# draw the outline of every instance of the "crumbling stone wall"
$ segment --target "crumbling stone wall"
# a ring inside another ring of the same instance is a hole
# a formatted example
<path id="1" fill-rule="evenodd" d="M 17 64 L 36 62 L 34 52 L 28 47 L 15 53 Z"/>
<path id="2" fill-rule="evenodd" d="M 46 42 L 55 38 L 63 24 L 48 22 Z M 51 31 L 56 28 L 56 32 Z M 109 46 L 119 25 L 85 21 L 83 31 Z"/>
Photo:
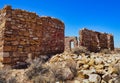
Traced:
<path id="1" fill-rule="evenodd" d="M 90 30 L 83 28 L 85 29 L 80 30 L 80 45 L 83 46 L 87 47 L 88 49 L 89 50 L 95 52 L 100 51 L 102 49 L 108 49 L 113 50 L 114 48 L 114 44 L 113 35 L 105 33 L 102 33 Z"/>
<path id="2" fill-rule="evenodd" d="M 60 53 L 64 51 L 64 23 L 57 19 L 49 17 L 41 17 L 35 14 L 36 13 L 28 12 L 23 10 L 17 9 L 12 9 L 11 6 L 7 6 L 0 10 L 0 33 L 2 42 L 1 40 L 0 42 L 1 46 L 0 47 L 0 56 L 3 57 L 3 63 L 13 63 L 17 61 L 22 60 L 24 61 L 27 57 L 29 55 L 37 56 L 40 55 L 49 54 L 53 54 Z"/>
<path id="3" fill-rule="evenodd" d="M 4 60 L 3 59 L 3 46 L 4 42 L 3 37 L 4 39 L 4 34 L 5 22 L 6 18 L 5 20 L 5 12 L 7 11 L 3 10 L 5 11 L 0 10 L 0 61 Z"/>
<path id="4" fill-rule="evenodd" d="M 71 49 L 71 42 L 75 43 L 74 44 L 74 48 L 76 48 L 78 46 L 78 42 L 77 37 L 65 37 L 65 50 L 70 51 Z"/>

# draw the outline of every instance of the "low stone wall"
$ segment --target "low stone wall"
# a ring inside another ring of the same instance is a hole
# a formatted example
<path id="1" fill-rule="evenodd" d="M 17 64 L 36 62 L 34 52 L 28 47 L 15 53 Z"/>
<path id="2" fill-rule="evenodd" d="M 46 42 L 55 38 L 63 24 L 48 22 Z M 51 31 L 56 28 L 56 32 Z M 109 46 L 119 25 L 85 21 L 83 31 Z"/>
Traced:
<path id="1" fill-rule="evenodd" d="M 86 29 L 82 29 L 81 31 L 80 29 L 80 46 L 84 46 L 88 48 L 88 50 L 95 52 L 100 51 L 102 49 L 107 49 L 114 50 L 114 44 L 113 35 L 105 33 L 102 33 L 90 30 Z"/>
<path id="2" fill-rule="evenodd" d="M 3 57 L 3 62 L 6 63 L 11 63 L 11 60 L 12 62 L 14 58 L 16 59 L 15 62 L 18 60 L 25 60 L 22 58 L 26 57 L 25 58 L 29 55 L 37 56 L 42 55 L 48 54 L 46 55 L 60 53 L 64 51 L 64 23 L 59 20 L 55 18 L 49 17 L 41 17 L 37 15 L 35 14 L 37 13 L 28 12 L 23 10 L 17 9 L 12 9 L 11 6 L 7 6 L 0 10 L 0 32 L 1 38 L 0 45 L 1 43 L 0 50 L 1 54 L 0 56 Z"/>

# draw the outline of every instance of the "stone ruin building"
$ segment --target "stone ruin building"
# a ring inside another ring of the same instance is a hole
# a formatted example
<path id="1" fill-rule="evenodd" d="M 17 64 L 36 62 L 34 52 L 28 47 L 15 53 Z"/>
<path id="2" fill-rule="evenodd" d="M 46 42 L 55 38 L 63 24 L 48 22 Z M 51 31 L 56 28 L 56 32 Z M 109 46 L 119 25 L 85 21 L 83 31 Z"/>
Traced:
<path id="1" fill-rule="evenodd" d="M 75 49 L 78 45 L 78 42 L 77 37 L 65 37 L 65 50 L 72 50 L 70 49 L 75 47 Z"/>
<path id="2" fill-rule="evenodd" d="M 11 6 L 5 6 L 4 8 L 0 10 L 0 59 L 3 63 L 8 64 L 14 63 L 18 61 L 24 61 L 28 56 L 29 55 L 37 56 L 40 55 L 53 54 L 60 53 L 64 51 L 64 23 L 59 20 L 55 18 L 49 17 L 42 17 L 35 14 L 37 13 L 28 12 L 23 10 L 17 9 L 12 9 Z"/>
<path id="3" fill-rule="evenodd" d="M 79 39 L 75 39 L 78 37 L 65 37 L 65 50 L 71 50 L 71 42 L 74 42 L 74 47 L 77 47 L 82 46 L 87 47 L 88 50 L 92 52 L 97 52 L 103 49 L 107 49 L 114 50 L 114 42 L 113 35 L 105 33 L 102 33 L 86 29 L 85 27 L 84 29 L 80 30 L 79 33 Z M 79 40 L 79 44 L 78 44 L 77 40 Z"/>
<path id="4" fill-rule="evenodd" d="M 87 47 L 90 51 L 92 51 L 96 52 L 102 49 L 107 49 L 114 50 L 114 42 L 113 35 L 105 33 L 102 33 L 90 30 L 86 29 L 82 29 L 84 30 L 81 30 L 79 34 L 80 34 L 80 45 L 83 46 Z"/>
<path id="5" fill-rule="evenodd" d="M 37 13 L 28 12 L 23 10 L 17 9 L 12 9 L 11 6 L 5 6 L 4 8 L 0 10 L 0 61 L 6 64 L 12 64 L 18 61 L 25 61 L 30 54 L 33 57 L 41 55 L 48 55 L 60 53 L 64 51 L 64 49 L 66 50 L 70 50 L 75 47 L 83 46 L 88 48 L 88 50 L 95 52 L 99 51 L 102 49 L 107 49 L 114 50 L 114 44 L 113 35 L 105 33 L 102 33 L 86 29 L 82 29 L 79 33 L 79 39 L 76 37 L 64 37 L 64 30 L 65 26 L 63 22 L 55 18 L 49 17 L 42 17 L 35 14 Z"/>

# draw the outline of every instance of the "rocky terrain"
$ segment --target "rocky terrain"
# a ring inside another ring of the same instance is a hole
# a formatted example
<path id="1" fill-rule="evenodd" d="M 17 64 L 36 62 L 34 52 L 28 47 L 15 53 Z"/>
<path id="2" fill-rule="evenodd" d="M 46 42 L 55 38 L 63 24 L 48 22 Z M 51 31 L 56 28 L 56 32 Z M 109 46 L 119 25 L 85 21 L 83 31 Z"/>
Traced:
<path id="1" fill-rule="evenodd" d="M 120 52 L 113 52 L 106 50 L 103 51 L 99 53 L 91 53 L 87 51 L 86 52 L 84 48 L 81 52 L 81 50 L 77 49 L 70 52 L 66 52 L 66 51 L 63 53 L 54 55 L 53 57 L 46 62 L 43 60 L 42 62 L 40 57 L 33 60 L 28 59 L 27 62 L 29 62 L 31 65 L 26 69 L 12 69 L 8 66 L 6 66 L 2 64 L 0 64 L 0 83 L 120 83 Z M 46 59 L 46 55 L 41 58 Z"/>

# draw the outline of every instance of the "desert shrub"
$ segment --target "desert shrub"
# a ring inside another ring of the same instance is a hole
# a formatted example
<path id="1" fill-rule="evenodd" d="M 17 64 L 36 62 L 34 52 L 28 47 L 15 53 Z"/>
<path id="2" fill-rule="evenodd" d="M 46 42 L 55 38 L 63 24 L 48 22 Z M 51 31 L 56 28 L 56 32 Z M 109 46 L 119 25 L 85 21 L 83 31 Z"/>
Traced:
<path id="1" fill-rule="evenodd" d="M 9 74 L 10 69 L 11 71 L 11 66 L 9 65 L 5 65 L 1 68 L 0 69 L 0 83 L 10 83 L 10 82 L 6 81 L 9 79 L 5 77 Z M 11 83 L 15 83 L 16 82 L 11 82 Z M 1 62 L 0 66 L 2 64 L 3 65 Z"/>
<path id="2" fill-rule="evenodd" d="M 6 79 L 4 78 L 0 78 L 0 83 L 6 83 Z"/>
<path id="3" fill-rule="evenodd" d="M 33 77 L 40 75 L 38 74 L 43 73 L 41 72 L 47 69 L 43 68 L 42 63 L 41 62 L 37 63 L 39 62 L 35 62 L 33 63 L 32 63 L 30 67 L 29 66 L 27 73 L 26 71 L 26 75 L 27 75 L 29 79 L 35 78 Z"/>
<path id="4" fill-rule="evenodd" d="M 76 74 L 77 70 L 76 69 L 76 64 L 73 62 L 69 60 L 65 60 L 67 61 L 56 62 L 52 63 L 49 64 L 51 70 L 54 74 L 56 81 L 61 81 L 72 80 Z"/>
<path id="5" fill-rule="evenodd" d="M 38 58 L 34 60 L 31 65 L 25 73 L 28 78 L 28 79 L 33 81 L 33 83 L 54 83 L 55 82 L 53 73 L 50 71 L 49 67 L 42 63 L 40 59 Z"/>
<path id="6" fill-rule="evenodd" d="M 33 79 L 33 83 L 48 83 L 44 80 L 46 79 L 44 79 L 40 76 L 37 76 Z"/>
<path id="7" fill-rule="evenodd" d="M 52 72 L 50 72 L 49 68 L 44 67 L 41 65 L 42 66 L 34 67 L 33 67 L 26 72 L 26 74 L 31 81 L 32 79 L 34 83 L 54 83 L 55 79 L 54 81 L 54 76 Z"/>
<path id="8" fill-rule="evenodd" d="M 48 76 L 49 77 L 40 75 L 38 76 L 37 76 L 33 79 L 33 83 L 55 83 L 55 79 L 53 78 L 51 78 Z"/>
<path id="9" fill-rule="evenodd" d="M 6 77 L 5 79 L 6 71 L 2 69 L 1 71 L 0 69 L 0 83 L 6 83 Z"/>
<path id="10" fill-rule="evenodd" d="M 53 55 L 41 55 L 33 57 L 31 56 L 33 55 L 29 55 L 25 62 L 29 64 L 33 64 L 34 62 L 37 63 L 35 62 L 40 62 L 44 63 L 48 61 L 52 56 Z"/>
<path id="11" fill-rule="evenodd" d="M 107 49 L 102 49 L 101 48 L 100 53 L 108 54 L 111 54 L 111 50 Z"/>
<path id="12" fill-rule="evenodd" d="M 0 83 L 6 83 L 6 82 L 5 78 L 0 78 Z"/>
<path id="13" fill-rule="evenodd" d="M 12 77 L 8 79 L 7 82 L 8 83 L 18 83 L 15 77 Z"/>
<path id="14" fill-rule="evenodd" d="M 32 83 L 55 83 L 55 81 L 62 81 L 69 80 L 73 79 L 77 71 L 76 68 L 76 63 L 72 60 L 68 60 L 60 62 L 62 61 L 60 61 L 52 63 L 50 62 L 45 63 L 41 62 L 42 61 L 38 58 L 36 58 L 36 59 L 32 61 L 31 65 L 27 70 L 25 73 L 29 81 L 30 80 L 34 82 Z"/>
<path id="15" fill-rule="evenodd" d="M 81 46 L 79 47 L 73 48 L 72 51 L 74 53 L 80 55 L 78 54 L 84 53 L 89 55 L 90 53 L 86 47 Z"/>
<path id="16" fill-rule="evenodd" d="M 65 77 L 63 75 L 64 72 L 62 71 L 65 69 L 60 68 L 58 70 L 57 68 L 54 72 L 56 79 L 56 80 L 60 80 L 59 81 L 61 80 L 64 81 L 65 79 Z"/>

